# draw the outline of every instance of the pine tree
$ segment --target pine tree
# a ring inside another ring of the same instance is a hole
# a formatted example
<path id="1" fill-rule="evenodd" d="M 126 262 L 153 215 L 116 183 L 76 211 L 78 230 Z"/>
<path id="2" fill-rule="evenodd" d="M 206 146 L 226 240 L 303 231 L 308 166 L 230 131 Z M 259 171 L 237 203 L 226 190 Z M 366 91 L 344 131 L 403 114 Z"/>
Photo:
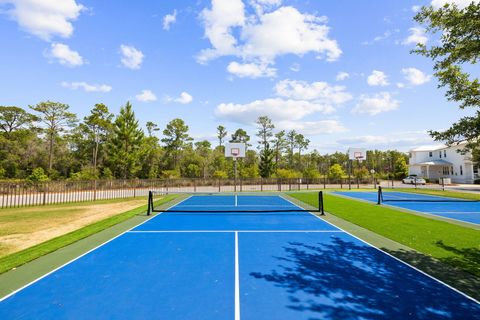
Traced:
<path id="1" fill-rule="evenodd" d="M 40 116 L 40 120 L 46 127 L 42 129 L 46 134 L 48 149 L 48 168 L 50 172 L 53 167 L 55 143 L 61 133 L 67 130 L 74 125 L 77 121 L 76 115 L 68 111 L 69 109 L 69 105 L 50 101 L 41 102 L 34 106 L 30 106 L 31 109 L 41 114 Z"/>
<path id="2" fill-rule="evenodd" d="M 120 109 L 120 113 L 115 120 L 113 128 L 110 146 L 110 154 L 116 176 L 120 176 L 124 178 L 132 178 L 139 169 L 140 157 L 140 149 L 142 141 L 144 137 L 143 131 L 139 128 L 139 124 L 136 118 L 130 102 L 127 102 L 125 106 Z"/>

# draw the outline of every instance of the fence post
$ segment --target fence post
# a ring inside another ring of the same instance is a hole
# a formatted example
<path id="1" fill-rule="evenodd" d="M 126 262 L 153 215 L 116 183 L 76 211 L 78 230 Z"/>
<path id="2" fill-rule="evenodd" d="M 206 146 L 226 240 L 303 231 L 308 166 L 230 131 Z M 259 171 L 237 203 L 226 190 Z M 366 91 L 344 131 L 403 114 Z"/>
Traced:
<path id="1" fill-rule="evenodd" d="M 46 203 L 46 198 L 47 188 L 47 184 L 46 182 L 42 184 L 44 185 L 43 192 L 44 192 L 43 195 L 43 205 L 47 204 Z"/>

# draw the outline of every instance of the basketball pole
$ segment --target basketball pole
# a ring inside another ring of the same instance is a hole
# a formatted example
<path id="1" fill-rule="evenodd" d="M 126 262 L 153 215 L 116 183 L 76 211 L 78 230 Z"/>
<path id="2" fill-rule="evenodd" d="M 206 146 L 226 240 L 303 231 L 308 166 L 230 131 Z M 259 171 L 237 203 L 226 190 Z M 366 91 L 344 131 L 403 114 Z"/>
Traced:
<path id="1" fill-rule="evenodd" d="M 235 157 L 233 158 L 234 162 L 234 193 L 236 193 L 237 189 L 237 158 Z"/>
<path id="2" fill-rule="evenodd" d="M 349 164 L 349 190 L 351 190 L 351 180 L 352 170 L 352 166 L 353 160 L 348 159 L 350 160 L 348 160 Z"/>

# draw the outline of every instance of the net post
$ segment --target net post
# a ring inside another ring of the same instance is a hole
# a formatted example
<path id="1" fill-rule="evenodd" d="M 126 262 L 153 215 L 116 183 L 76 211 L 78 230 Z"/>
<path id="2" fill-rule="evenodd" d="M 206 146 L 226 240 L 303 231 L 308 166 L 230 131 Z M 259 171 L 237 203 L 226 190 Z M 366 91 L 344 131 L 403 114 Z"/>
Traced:
<path id="1" fill-rule="evenodd" d="M 382 188 L 380 185 L 378 188 L 378 192 L 377 205 L 381 205 L 382 193 Z"/>
<path id="2" fill-rule="evenodd" d="M 149 191 L 148 196 L 148 203 L 147 216 L 150 216 L 153 210 L 153 192 L 151 191 Z"/>
<path id="3" fill-rule="evenodd" d="M 325 214 L 324 209 L 323 192 L 324 191 L 319 191 L 319 209 L 320 215 L 324 216 Z"/>

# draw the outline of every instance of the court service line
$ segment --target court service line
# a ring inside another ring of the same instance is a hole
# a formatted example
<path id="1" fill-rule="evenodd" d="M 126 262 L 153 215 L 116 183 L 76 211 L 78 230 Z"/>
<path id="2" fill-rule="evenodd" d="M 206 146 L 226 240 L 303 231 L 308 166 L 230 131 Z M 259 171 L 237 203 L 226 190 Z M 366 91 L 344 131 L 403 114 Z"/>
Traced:
<path id="1" fill-rule="evenodd" d="M 419 216 L 423 216 L 427 218 L 433 218 L 434 220 L 447 222 L 448 223 L 452 222 L 458 225 L 458 222 L 468 224 L 478 228 L 479 224 L 480 223 L 476 223 L 449 217 L 439 215 L 434 212 L 420 211 L 420 209 L 414 209 L 408 208 L 394 204 L 387 203 L 383 202 L 382 205 L 395 210 L 412 214 L 415 214 Z M 355 197 L 343 194 L 340 194 L 336 192 L 332 192 L 331 194 L 337 197 L 348 199 L 351 199 L 357 201 L 371 204 L 375 204 L 377 200 L 369 200 L 362 198 Z M 446 218 L 450 221 L 445 221 Z M 292 203 L 292 202 L 284 198 L 286 200 Z"/>
<path id="2" fill-rule="evenodd" d="M 431 211 L 425 213 L 436 214 L 480 214 L 480 211 L 472 211 L 474 212 L 467 211 L 463 212 L 459 211 L 436 211 L 430 212 Z M 457 221 L 461 221 L 463 220 L 459 220 Z"/>
<path id="3" fill-rule="evenodd" d="M 344 233 L 344 231 L 340 230 L 132 230 L 127 233 Z"/>
<path id="4" fill-rule="evenodd" d="M 240 320 L 240 290 L 239 271 L 239 260 L 238 239 L 238 232 L 235 232 L 235 320 Z"/>
<path id="5" fill-rule="evenodd" d="M 147 222 L 160 215 L 161 213 L 158 214 L 150 218 L 145 220 L 112 238 L 106 241 L 91 249 L 77 257 L 65 263 L 45 274 L 30 282 L 16 290 L 10 293 L 5 296 L 0 298 L 0 302 L 2 302 L 8 298 L 39 281 L 48 276 L 70 264 L 92 252 L 105 245 L 125 234 L 129 232 L 135 228 Z M 187 198 L 167 208 L 167 210 L 184 201 L 188 199 Z"/>
<path id="6" fill-rule="evenodd" d="M 408 263 L 380 249 L 368 242 L 339 227 L 328 221 L 308 211 L 307 212 L 309 213 L 316 218 L 317 218 L 335 227 L 356 239 L 362 242 L 384 254 L 405 265 L 424 275 L 433 280 L 445 286 L 480 305 L 480 302 L 474 298 L 442 281 L 436 278 Z M 282 197 L 282 198 L 296 206 L 302 208 L 288 199 Z"/>
<path id="7" fill-rule="evenodd" d="M 438 221 L 443 221 L 449 223 L 451 222 L 449 221 L 445 221 L 445 219 L 451 220 L 453 222 L 458 224 L 458 222 L 463 223 L 470 224 L 478 228 L 479 224 L 480 223 L 476 223 L 458 219 L 439 215 L 438 214 L 425 211 L 420 211 L 421 208 L 416 209 L 412 208 L 409 208 L 393 204 L 383 203 L 382 204 L 382 205 L 398 211 L 403 211 L 409 213 L 415 214 L 421 216 L 423 215 L 426 219 L 431 217 Z"/>

